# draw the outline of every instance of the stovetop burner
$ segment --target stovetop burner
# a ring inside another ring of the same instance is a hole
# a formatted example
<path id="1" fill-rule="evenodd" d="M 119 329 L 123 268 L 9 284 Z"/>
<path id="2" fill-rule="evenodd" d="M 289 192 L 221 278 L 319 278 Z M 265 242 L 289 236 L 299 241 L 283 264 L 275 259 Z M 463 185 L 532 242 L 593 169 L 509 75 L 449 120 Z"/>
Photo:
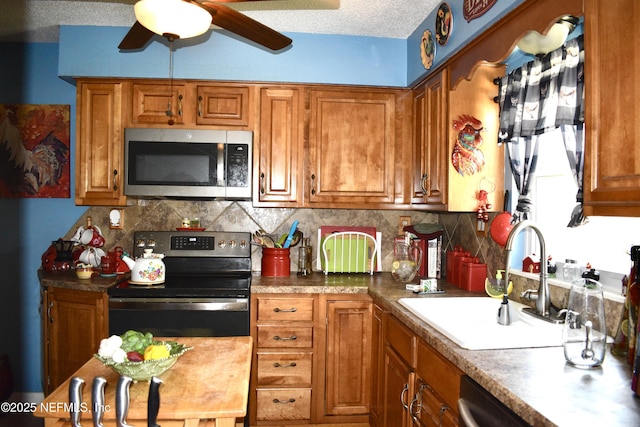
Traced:
<path id="1" fill-rule="evenodd" d="M 250 233 L 201 231 L 193 232 L 147 231 L 134 232 L 134 256 L 138 257 L 147 249 L 152 249 L 156 253 L 161 253 L 165 255 L 166 278 L 164 283 L 156 285 L 141 285 L 125 281 L 107 291 L 111 298 L 174 298 L 203 297 L 226 298 L 248 298 L 250 290 L 251 262 Z"/>

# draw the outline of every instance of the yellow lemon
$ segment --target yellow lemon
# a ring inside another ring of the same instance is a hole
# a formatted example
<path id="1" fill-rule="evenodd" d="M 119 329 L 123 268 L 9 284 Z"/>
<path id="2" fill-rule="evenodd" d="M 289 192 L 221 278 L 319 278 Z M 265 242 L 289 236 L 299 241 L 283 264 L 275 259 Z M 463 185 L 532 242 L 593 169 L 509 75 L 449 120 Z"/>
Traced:
<path id="1" fill-rule="evenodd" d="M 146 347 L 144 353 L 144 360 L 148 360 L 163 359 L 169 357 L 170 353 L 168 348 L 163 344 L 153 344 Z"/>
<path id="2" fill-rule="evenodd" d="M 485 290 L 488 295 L 493 298 L 502 298 L 504 294 L 504 289 L 500 287 L 496 287 L 489 279 L 485 279 Z M 513 289 L 513 284 L 510 280 L 507 291 L 507 295 L 511 293 Z"/>
<path id="3" fill-rule="evenodd" d="M 628 337 L 629 325 L 628 319 L 624 319 L 621 323 L 620 329 L 622 333 L 625 337 Z"/>

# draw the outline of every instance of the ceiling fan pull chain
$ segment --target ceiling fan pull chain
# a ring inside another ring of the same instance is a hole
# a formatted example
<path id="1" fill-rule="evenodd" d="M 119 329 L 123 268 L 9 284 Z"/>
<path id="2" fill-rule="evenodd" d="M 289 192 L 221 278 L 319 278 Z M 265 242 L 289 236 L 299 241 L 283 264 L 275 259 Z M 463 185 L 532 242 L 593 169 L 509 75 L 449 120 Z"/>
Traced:
<path id="1" fill-rule="evenodd" d="M 169 126 L 174 124 L 172 108 L 173 88 L 173 40 L 169 39 L 169 72 L 170 86 L 168 102 L 166 114 L 169 118 L 168 122 Z"/>

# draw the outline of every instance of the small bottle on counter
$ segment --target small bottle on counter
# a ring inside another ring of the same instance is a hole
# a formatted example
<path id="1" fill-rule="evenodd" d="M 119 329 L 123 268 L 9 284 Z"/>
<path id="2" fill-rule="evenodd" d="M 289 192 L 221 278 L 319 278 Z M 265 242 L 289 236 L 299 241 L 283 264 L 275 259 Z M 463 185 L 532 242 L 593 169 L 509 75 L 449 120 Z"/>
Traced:
<path id="1" fill-rule="evenodd" d="M 298 264 L 298 275 L 305 276 L 312 274 L 312 248 L 309 238 L 304 238 L 298 252 L 299 253 Z"/>
<path id="2" fill-rule="evenodd" d="M 190 222 L 189 218 L 183 218 L 182 223 L 182 228 L 190 228 Z"/>

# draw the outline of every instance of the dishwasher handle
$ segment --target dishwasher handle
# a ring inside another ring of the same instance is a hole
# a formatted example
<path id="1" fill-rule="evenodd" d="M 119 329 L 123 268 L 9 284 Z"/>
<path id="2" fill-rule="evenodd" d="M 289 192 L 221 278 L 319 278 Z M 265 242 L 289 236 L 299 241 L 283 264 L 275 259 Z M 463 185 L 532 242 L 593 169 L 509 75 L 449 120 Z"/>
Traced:
<path id="1" fill-rule="evenodd" d="M 459 398 L 458 401 L 458 405 L 460 420 L 460 425 L 463 427 L 480 427 L 474 418 L 468 402 L 465 398 Z"/>

